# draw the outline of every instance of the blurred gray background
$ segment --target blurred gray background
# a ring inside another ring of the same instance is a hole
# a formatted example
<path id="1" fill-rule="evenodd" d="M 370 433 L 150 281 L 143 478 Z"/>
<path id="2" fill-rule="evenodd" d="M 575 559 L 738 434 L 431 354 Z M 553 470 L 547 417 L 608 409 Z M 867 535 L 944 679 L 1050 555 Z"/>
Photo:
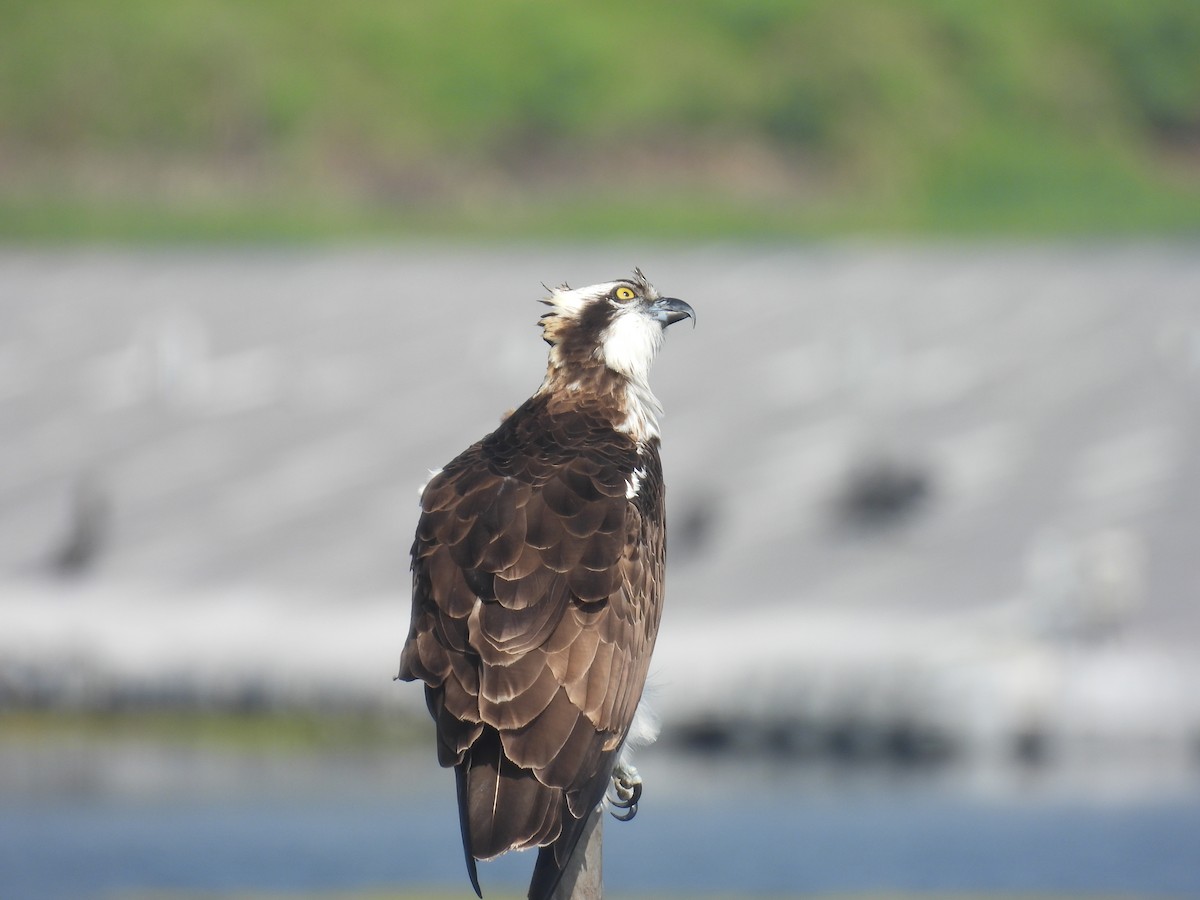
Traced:
<path id="1" fill-rule="evenodd" d="M 542 282 L 608 280 L 641 265 L 658 285 L 698 309 L 698 328 L 672 331 L 653 375 L 664 419 L 670 534 L 667 610 L 647 692 L 664 725 L 659 749 L 645 756 L 649 814 L 608 836 L 617 890 L 869 890 L 1190 890 L 1194 883 L 1198 745 L 1196 561 L 1200 261 L 1190 247 L 1162 244 L 957 247 L 860 243 L 794 248 L 607 246 L 283 250 L 5 250 L 0 261 L 0 573 L 1 788 L 8 896 L 124 896 L 121 889 L 292 890 L 460 881 L 451 787 L 425 739 L 344 735 L 349 720 L 428 726 L 419 689 L 392 682 L 409 617 L 408 553 L 422 481 L 538 386 L 546 358 L 537 327 Z M 518 887 L 528 875 L 519 857 L 487 869 L 489 882 Z M 270 741 L 245 735 L 247 716 L 266 717 Z M 808 839 L 828 848 L 788 864 Z M 296 736 L 290 717 L 325 723 Z"/>
<path id="2" fill-rule="evenodd" d="M 643 266 L 663 290 L 686 297 L 700 313 L 696 330 L 673 331 L 653 376 L 663 404 L 671 534 L 667 615 L 651 685 L 667 726 L 794 728 L 863 719 L 882 728 L 906 722 L 937 739 L 999 746 L 1032 733 L 1065 738 L 1197 740 L 1194 646 L 1200 621 L 1194 526 L 1200 503 L 1196 448 L 1200 378 L 1200 264 L 1190 247 L 1150 244 L 973 249 L 860 244 L 796 249 L 606 247 L 208 252 L 6 251 L 0 269 L 4 332 L 0 354 L 0 546 L 6 626 L 0 636 L 7 694 L 95 706 L 124 693 L 149 702 L 260 691 L 279 702 L 395 703 L 419 709 L 419 693 L 389 683 L 408 622 L 408 553 L 422 481 L 538 386 L 546 357 L 536 324 L 543 282 L 593 283 Z"/>
<path id="3" fill-rule="evenodd" d="M 698 310 L 696 330 L 673 328 L 652 378 L 662 402 L 670 536 L 666 613 L 647 692 L 664 734 L 639 760 L 647 791 L 636 822 L 606 829 L 606 878 L 613 892 L 643 896 L 849 894 L 1200 896 L 1200 841 L 1200 544 L 1200 6 L 1192 0 L 1061 0 L 1032 4 L 702 2 L 574 5 L 544 0 L 434 4 L 119 0 L 111 4 L 10 2 L 0 29 L 0 897 L 72 898 L 441 896 L 465 888 L 450 774 L 438 769 L 420 689 L 392 681 L 408 623 L 410 546 L 421 483 L 538 387 L 546 358 L 536 325 L 544 283 L 586 285 L 644 269 L 658 287 Z M 483 868 L 487 894 L 523 891 L 531 861 L 517 856 Z"/>

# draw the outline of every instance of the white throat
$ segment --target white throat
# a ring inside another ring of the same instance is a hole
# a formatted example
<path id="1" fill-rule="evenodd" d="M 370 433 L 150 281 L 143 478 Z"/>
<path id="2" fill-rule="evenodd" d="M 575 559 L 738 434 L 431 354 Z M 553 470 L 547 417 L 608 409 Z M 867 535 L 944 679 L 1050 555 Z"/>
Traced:
<path id="1" fill-rule="evenodd" d="M 621 309 L 601 335 L 601 341 L 597 354 L 607 367 L 624 376 L 627 382 L 625 402 L 627 417 L 618 430 L 628 433 L 641 442 L 660 436 L 658 420 L 662 413 L 662 407 L 649 386 L 649 374 L 651 366 L 664 340 L 664 329 L 657 320 L 645 314 L 635 305 Z"/>
<path id="2" fill-rule="evenodd" d="M 656 319 L 643 313 L 636 305 L 619 309 L 608 326 L 602 333 L 598 354 L 609 368 L 622 374 L 632 382 L 645 386 L 647 390 L 650 368 L 664 340 L 664 328 Z"/>

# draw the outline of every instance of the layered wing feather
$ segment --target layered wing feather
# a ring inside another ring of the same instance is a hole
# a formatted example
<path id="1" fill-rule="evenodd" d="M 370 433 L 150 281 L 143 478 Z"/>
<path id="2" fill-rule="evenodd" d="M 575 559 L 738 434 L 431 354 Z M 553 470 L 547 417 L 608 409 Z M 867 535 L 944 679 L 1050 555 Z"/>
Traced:
<path id="1" fill-rule="evenodd" d="M 516 411 L 498 430 L 460 455 L 426 486 L 413 551 L 413 614 L 399 677 L 424 681 L 430 710 L 437 724 L 439 762 L 457 768 L 464 843 L 475 889 L 474 858 L 487 859 L 511 849 L 541 846 L 550 867 L 561 870 L 579 837 L 588 813 L 604 796 L 615 755 L 627 733 L 643 687 L 659 621 L 664 545 L 663 511 L 657 443 L 638 448 L 629 437 L 582 413 L 551 415 L 535 398 Z M 634 496 L 627 496 L 635 468 L 645 473 Z M 553 870 L 542 882 L 557 881 Z"/>

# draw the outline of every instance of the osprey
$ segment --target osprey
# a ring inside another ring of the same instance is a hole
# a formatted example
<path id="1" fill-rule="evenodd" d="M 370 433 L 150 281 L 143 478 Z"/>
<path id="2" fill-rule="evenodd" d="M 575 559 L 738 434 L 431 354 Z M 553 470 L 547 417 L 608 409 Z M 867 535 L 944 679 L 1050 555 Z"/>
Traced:
<path id="1" fill-rule="evenodd" d="M 638 269 L 633 277 L 574 290 L 565 285 L 550 290 L 541 324 L 550 351 L 546 375 L 539 389 L 492 432 L 433 475 L 421 494 L 422 509 L 412 550 L 412 617 L 398 678 L 424 681 L 427 706 L 436 724 L 438 762 L 455 770 L 462 837 L 470 883 L 481 897 L 475 859 L 488 860 L 507 851 L 540 847 L 528 897 L 539 900 L 551 896 L 592 812 L 603 801 L 611 779 L 616 797 L 610 801 L 633 817 L 642 783 L 623 753 L 642 693 L 661 615 L 665 546 L 664 491 L 659 451 L 659 404 L 648 386 L 648 372 L 669 325 L 696 314 L 686 302 L 660 295 Z"/>

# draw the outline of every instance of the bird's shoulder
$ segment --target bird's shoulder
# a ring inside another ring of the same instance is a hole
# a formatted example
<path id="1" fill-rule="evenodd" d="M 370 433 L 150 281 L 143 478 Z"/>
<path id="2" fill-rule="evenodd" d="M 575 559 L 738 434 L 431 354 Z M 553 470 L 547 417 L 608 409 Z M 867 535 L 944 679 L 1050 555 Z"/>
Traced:
<path id="1" fill-rule="evenodd" d="M 595 499 L 597 494 L 615 499 L 626 496 L 631 478 L 641 480 L 648 469 L 658 471 L 658 439 L 641 444 L 614 428 L 607 418 L 585 409 L 550 411 L 544 397 L 534 396 L 508 415 L 497 429 L 463 451 L 433 477 L 423 492 L 423 509 L 439 508 L 475 496 L 480 503 L 486 495 L 507 491 L 519 493 L 549 491 L 553 493 L 565 487 L 580 498 Z"/>
<path id="2" fill-rule="evenodd" d="M 646 523 L 661 520 L 661 494 L 654 485 L 660 477 L 657 447 L 641 446 L 600 419 L 585 412 L 550 415 L 534 398 L 508 416 L 498 429 L 453 459 L 424 489 L 413 554 L 414 568 L 434 575 L 430 588 L 440 606 L 460 614 L 478 597 L 497 601 L 503 609 L 522 609 L 561 594 L 594 603 L 613 595 L 623 575 L 618 562 Z"/>

